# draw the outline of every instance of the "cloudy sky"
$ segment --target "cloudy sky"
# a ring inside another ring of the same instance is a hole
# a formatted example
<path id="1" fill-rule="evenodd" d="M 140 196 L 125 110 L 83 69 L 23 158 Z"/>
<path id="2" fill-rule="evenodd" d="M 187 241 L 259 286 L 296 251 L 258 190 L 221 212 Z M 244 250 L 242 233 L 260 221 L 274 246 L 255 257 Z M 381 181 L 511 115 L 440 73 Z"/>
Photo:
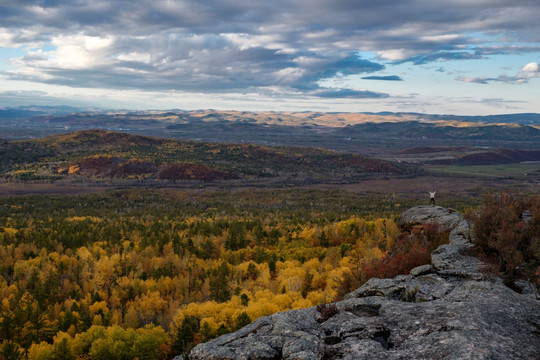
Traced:
<path id="1" fill-rule="evenodd" d="M 534 0 L 129 0 L 0 0 L 0 107 L 24 105 L 70 105 L 106 108 L 157 109 L 219 109 L 297 111 L 396 111 L 465 114 L 540 112 L 540 1 Z"/>

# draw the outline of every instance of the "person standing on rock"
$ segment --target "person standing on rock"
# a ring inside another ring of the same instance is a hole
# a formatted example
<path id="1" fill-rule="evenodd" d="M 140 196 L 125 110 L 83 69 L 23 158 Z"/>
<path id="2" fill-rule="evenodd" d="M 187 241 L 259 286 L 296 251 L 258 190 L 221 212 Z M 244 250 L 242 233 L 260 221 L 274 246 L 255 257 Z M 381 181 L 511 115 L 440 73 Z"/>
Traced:
<path id="1" fill-rule="evenodd" d="M 430 205 L 436 206 L 435 205 L 435 197 L 436 191 L 431 192 L 431 191 L 429 192 L 430 198 Z"/>

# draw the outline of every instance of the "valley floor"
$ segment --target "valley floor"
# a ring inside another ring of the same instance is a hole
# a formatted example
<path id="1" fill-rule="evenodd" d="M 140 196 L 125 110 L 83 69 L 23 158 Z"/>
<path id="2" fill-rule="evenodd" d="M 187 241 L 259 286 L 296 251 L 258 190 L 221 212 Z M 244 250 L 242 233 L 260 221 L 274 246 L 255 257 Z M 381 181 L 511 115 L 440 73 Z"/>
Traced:
<path id="1" fill-rule="evenodd" d="M 509 177 L 505 178 L 495 178 L 484 176 L 460 176 L 449 174 L 438 176 L 431 175 L 412 177 L 391 177 L 365 180 L 349 184 L 304 184 L 281 182 L 276 183 L 269 181 L 226 181 L 211 183 L 206 183 L 198 181 L 188 181 L 158 186 L 156 187 L 174 190 L 222 190 L 245 189 L 266 189 L 295 187 L 319 189 L 335 189 L 356 192 L 371 192 L 395 194 L 405 194 L 417 198 L 423 198 L 428 191 L 436 190 L 440 194 L 477 196 L 491 190 L 504 190 L 515 189 L 534 192 L 540 188 L 540 177 L 520 178 Z M 153 186 L 144 186 L 108 184 L 64 183 L 60 182 L 52 183 L 30 182 L 5 182 L 0 184 L 0 197 L 4 197 L 24 195 L 80 195 L 124 188 L 157 188 Z"/>

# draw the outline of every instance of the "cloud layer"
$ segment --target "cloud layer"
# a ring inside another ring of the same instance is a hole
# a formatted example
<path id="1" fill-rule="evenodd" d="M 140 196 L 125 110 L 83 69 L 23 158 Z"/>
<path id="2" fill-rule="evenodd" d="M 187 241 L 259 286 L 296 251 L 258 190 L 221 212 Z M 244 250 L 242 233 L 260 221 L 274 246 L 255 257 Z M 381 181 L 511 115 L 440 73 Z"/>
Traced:
<path id="1" fill-rule="evenodd" d="M 391 75 L 389 76 L 368 76 L 362 77 L 362 79 L 367 80 L 374 80 L 393 81 L 402 81 L 404 80 L 400 77 L 396 75 Z"/>
<path id="2" fill-rule="evenodd" d="M 278 0 L 261 2 L 244 0 L 81 0 L 20 0 L 0 3 L 0 47 L 23 49 L 24 55 L 11 60 L 10 69 L 2 72 L 5 78 L 78 87 L 224 93 L 229 91 L 271 94 L 277 92 L 298 96 L 309 96 L 329 98 L 385 98 L 388 94 L 359 88 L 324 88 L 319 84 L 325 80 L 359 74 L 366 80 L 402 81 L 399 75 L 377 74 L 393 64 L 408 63 L 419 65 L 442 61 L 480 59 L 499 54 L 540 52 L 540 2 L 527 0 L 408 0 L 365 1 L 347 0 Z M 522 83 L 538 76 L 538 66 L 527 64 L 518 75 L 488 78 L 476 77 L 460 77 L 459 81 L 479 83 L 499 82 Z M 368 58 L 362 55 L 367 53 L 374 55 Z"/>
<path id="3" fill-rule="evenodd" d="M 536 78 L 540 78 L 540 68 L 539 64 L 535 62 L 531 62 L 522 67 L 521 71 L 516 75 L 509 76 L 507 75 L 500 75 L 494 78 L 482 77 L 458 77 L 457 80 L 465 82 L 475 83 L 482 84 L 487 84 L 490 82 L 500 82 L 510 84 L 523 84 L 528 83 L 530 79 Z"/>

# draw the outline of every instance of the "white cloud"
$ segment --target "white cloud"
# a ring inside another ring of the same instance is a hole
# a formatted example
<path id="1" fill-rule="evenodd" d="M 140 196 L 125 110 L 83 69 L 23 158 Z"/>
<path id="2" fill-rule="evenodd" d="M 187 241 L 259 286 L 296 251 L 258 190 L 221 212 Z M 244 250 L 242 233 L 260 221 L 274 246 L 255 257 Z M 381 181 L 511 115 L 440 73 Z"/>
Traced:
<path id="1" fill-rule="evenodd" d="M 288 67 L 290 68 L 285 68 L 280 70 L 276 72 L 275 76 L 277 84 L 285 83 L 289 83 L 300 80 L 302 77 L 306 75 L 306 71 L 304 69 L 296 67 Z"/>
<path id="2" fill-rule="evenodd" d="M 460 77 L 456 78 L 456 80 L 464 82 L 483 84 L 487 84 L 490 82 L 500 82 L 510 84 L 527 84 L 530 79 L 540 78 L 540 68 L 537 62 L 532 62 L 527 64 L 521 68 L 521 72 L 516 75 L 512 76 L 504 75 L 500 75 L 497 77 L 487 78 L 489 77 Z"/>
<path id="3" fill-rule="evenodd" d="M 539 64 L 535 62 L 530 62 L 532 63 L 529 63 L 522 68 L 522 71 L 527 72 L 538 72 L 539 70 Z"/>
<path id="4" fill-rule="evenodd" d="M 108 63 L 108 56 L 112 50 L 111 46 L 114 40 L 112 36 L 101 37 L 82 35 L 64 35 L 52 38 L 51 44 L 55 46 L 55 50 L 48 52 L 49 56 L 49 66 L 67 69 L 79 69 L 90 68 Z"/>
<path id="5" fill-rule="evenodd" d="M 450 41 L 456 40 L 462 38 L 462 36 L 457 34 L 440 34 L 438 35 L 431 35 L 421 36 L 420 35 L 419 40 L 427 42 L 438 43 L 447 43 Z"/>
<path id="6" fill-rule="evenodd" d="M 135 51 L 136 52 L 132 52 L 125 54 L 121 54 L 116 57 L 118 60 L 125 61 L 131 61 L 144 63 L 148 64 L 151 60 L 151 55 L 148 53 L 137 52 Z M 167 59 L 166 58 L 162 60 L 163 64 L 167 62 Z"/>
<path id="7" fill-rule="evenodd" d="M 4 28 L 0 28 L 0 47 L 12 47 L 13 45 L 13 34 L 8 31 L 8 29 Z"/>
<path id="8" fill-rule="evenodd" d="M 392 49 L 381 51 L 376 51 L 376 54 L 380 57 L 384 59 L 396 61 L 404 60 L 414 55 L 416 51 L 412 50 L 408 50 L 403 48 L 401 49 Z"/>
<path id="9" fill-rule="evenodd" d="M 275 34 L 255 35 L 242 33 L 238 34 L 232 33 L 224 33 L 219 35 L 228 40 L 232 43 L 236 45 L 242 50 L 253 48 L 259 48 L 261 47 L 269 49 L 280 49 L 286 46 L 280 40 L 279 36 Z"/>

